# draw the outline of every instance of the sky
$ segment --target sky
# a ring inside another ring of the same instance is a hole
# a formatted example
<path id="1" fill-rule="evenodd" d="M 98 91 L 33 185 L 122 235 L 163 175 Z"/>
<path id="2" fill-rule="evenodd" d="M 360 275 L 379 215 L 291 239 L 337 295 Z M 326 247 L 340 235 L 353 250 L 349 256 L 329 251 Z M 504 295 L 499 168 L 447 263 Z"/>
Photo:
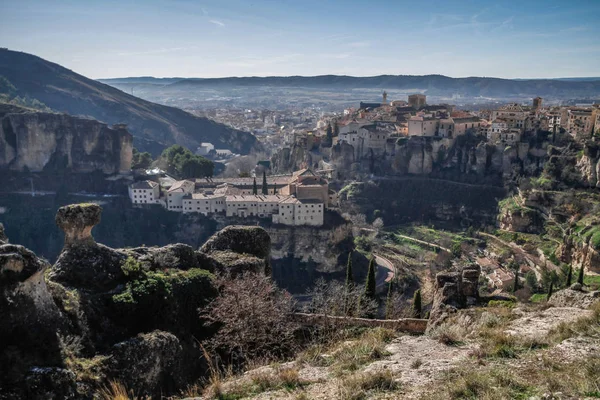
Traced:
<path id="1" fill-rule="evenodd" d="M 406 1 L 402 0 L 222 0 L 218 1 L 186 0 L 0 0 L 0 47 L 27 52 L 57 63 L 91 78 L 104 78 L 137 76 L 178 77 L 273 76 L 339 74 L 361 76 L 388 74 L 441 74 L 454 77 L 479 76 L 510 78 L 539 78 L 600 76 L 600 0 L 453 1 L 449 0 Z"/>

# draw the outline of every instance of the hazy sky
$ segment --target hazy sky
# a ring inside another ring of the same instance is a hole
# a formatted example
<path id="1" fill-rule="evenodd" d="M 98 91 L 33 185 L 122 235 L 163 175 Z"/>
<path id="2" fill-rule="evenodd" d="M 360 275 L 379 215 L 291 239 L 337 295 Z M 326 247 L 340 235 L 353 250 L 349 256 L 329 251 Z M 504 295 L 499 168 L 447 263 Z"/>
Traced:
<path id="1" fill-rule="evenodd" d="M 78 0 L 66 1 L 44 0 L 0 0 L 0 46 L 35 54 L 92 78 L 123 77 L 127 76 L 196 77 L 343 74 L 362 76 L 385 74 L 442 74 L 450 76 L 545 77 L 600 76 L 600 0 L 451 1 L 447 0 L 408 1 L 398 0 L 228 0 L 212 1 L 190 0 Z"/>

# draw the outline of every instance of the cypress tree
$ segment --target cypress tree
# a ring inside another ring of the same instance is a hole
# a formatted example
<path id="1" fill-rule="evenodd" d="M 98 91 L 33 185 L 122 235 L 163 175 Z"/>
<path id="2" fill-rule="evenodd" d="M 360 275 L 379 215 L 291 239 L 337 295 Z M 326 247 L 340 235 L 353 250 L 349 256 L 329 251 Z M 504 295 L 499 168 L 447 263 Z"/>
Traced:
<path id="1" fill-rule="evenodd" d="M 570 287 L 572 282 L 572 265 L 570 265 L 569 268 L 568 274 L 567 276 L 566 287 Z"/>
<path id="2" fill-rule="evenodd" d="M 386 319 L 390 319 L 392 311 L 392 306 L 393 280 L 390 280 L 388 288 L 388 291 L 386 301 Z"/>
<path id="3" fill-rule="evenodd" d="M 550 300 L 551 297 L 553 293 L 553 282 L 551 282 L 550 285 L 549 290 L 547 296 L 547 301 Z"/>
<path id="4" fill-rule="evenodd" d="M 376 292 L 375 269 L 375 259 L 373 256 L 370 261 L 365 288 L 364 296 L 369 299 L 376 299 Z"/>
<path id="5" fill-rule="evenodd" d="M 264 195 L 268 195 L 268 189 L 267 182 L 266 173 L 267 172 L 263 171 L 263 177 L 262 190 L 262 194 Z"/>
<path id="6" fill-rule="evenodd" d="M 253 183 L 253 195 L 257 195 L 258 193 L 257 185 L 255 176 L 254 178 Z"/>
<path id="7" fill-rule="evenodd" d="M 354 286 L 354 281 L 352 269 L 352 251 L 350 251 L 348 256 L 346 274 L 346 280 L 345 285 L 347 289 L 352 288 L 350 287 Z"/>
<path id="8" fill-rule="evenodd" d="M 583 287 L 584 283 L 584 265 L 582 264 L 580 269 L 578 279 L 578 283 L 582 285 Z"/>
<path id="9" fill-rule="evenodd" d="M 515 271 L 515 277 L 513 287 L 513 293 L 517 291 L 519 288 L 519 271 L 518 267 Z"/>
<path id="10" fill-rule="evenodd" d="M 421 318 L 422 310 L 422 305 L 421 292 L 419 288 L 414 294 L 413 301 L 413 314 L 414 318 Z"/>

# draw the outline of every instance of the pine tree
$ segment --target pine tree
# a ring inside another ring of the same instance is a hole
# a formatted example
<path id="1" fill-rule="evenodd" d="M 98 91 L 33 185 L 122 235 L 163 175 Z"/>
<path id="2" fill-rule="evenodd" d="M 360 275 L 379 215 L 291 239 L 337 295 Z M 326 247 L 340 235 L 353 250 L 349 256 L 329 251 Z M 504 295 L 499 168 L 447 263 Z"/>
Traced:
<path id="1" fill-rule="evenodd" d="M 354 286 L 354 281 L 352 267 L 352 251 L 350 251 L 348 256 L 346 274 L 346 280 L 345 285 L 347 289 L 348 289 Z"/>
<path id="2" fill-rule="evenodd" d="M 419 288 L 414 294 L 413 301 L 413 314 L 414 318 L 421 318 L 422 310 L 422 305 L 421 292 Z"/>
<path id="3" fill-rule="evenodd" d="M 569 268 L 568 274 L 567 276 L 566 287 L 570 287 L 572 282 L 572 265 L 570 265 Z"/>
<path id="4" fill-rule="evenodd" d="M 375 259 L 373 256 L 370 261 L 368 271 L 364 294 L 365 298 L 370 299 L 376 299 L 376 292 L 375 269 Z"/>
<path id="5" fill-rule="evenodd" d="M 549 301 L 553 293 L 553 284 L 555 283 L 551 282 L 550 285 L 549 290 L 547 296 L 547 301 Z"/>
<path id="6" fill-rule="evenodd" d="M 584 265 L 582 264 L 580 269 L 578 279 L 578 283 L 583 286 L 584 284 Z"/>
<path id="7" fill-rule="evenodd" d="M 388 291 L 386 299 L 386 319 L 390 319 L 392 316 L 392 304 L 393 284 L 393 280 L 390 280 L 388 288 Z"/>
<path id="8" fill-rule="evenodd" d="M 253 195 L 257 195 L 258 193 L 257 185 L 255 176 L 254 178 L 253 183 Z"/>
<path id="9" fill-rule="evenodd" d="M 267 172 L 263 171 L 263 177 L 262 190 L 262 194 L 264 195 L 268 195 L 268 189 L 267 182 L 266 173 Z"/>

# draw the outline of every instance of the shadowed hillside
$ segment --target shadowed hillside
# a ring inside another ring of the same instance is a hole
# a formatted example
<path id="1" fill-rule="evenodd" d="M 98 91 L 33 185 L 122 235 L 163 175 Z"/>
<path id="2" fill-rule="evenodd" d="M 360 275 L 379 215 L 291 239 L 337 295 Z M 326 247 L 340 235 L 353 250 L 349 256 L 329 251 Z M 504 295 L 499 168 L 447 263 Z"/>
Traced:
<path id="1" fill-rule="evenodd" d="M 0 49 L 0 75 L 7 79 L 14 88 L 18 97 L 35 99 L 54 110 L 71 114 L 89 116 L 109 124 L 123 123 L 128 125 L 128 129 L 134 136 L 134 146 L 141 150 L 146 150 L 156 154 L 165 147 L 177 143 L 194 149 L 200 142 L 212 142 L 217 147 L 230 149 L 235 152 L 246 153 L 253 147 L 258 145 L 254 136 L 225 126 L 205 118 L 197 117 L 180 109 L 156 104 L 137 98 L 105 84 L 89 79 L 63 67 L 30 54 Z"/>

